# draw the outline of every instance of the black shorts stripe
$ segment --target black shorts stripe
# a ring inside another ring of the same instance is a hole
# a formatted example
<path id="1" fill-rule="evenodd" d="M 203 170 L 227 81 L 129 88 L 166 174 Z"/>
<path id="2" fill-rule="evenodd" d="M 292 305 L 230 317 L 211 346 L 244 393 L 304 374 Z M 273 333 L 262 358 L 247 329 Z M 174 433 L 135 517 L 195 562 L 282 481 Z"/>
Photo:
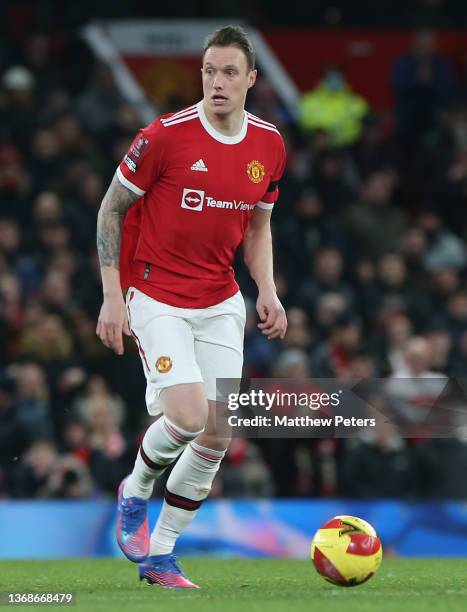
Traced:
<path id="1" fill-rule="evenodd" d="M 172 493 L 166 488 L 164 495 L 165 501 L 170 505 L 176 507 L 181 508 L 188 511 L 194 511 L 198 509 L 201 505 L 204 500 L 192 500 L 188 498 Z"/>
<path id="2" fill-rule="evenodd" d="M 278 181 L 271 181 L 268 187 L 267 192 L 273 192 L 277 189 L 278 185 Z"/>

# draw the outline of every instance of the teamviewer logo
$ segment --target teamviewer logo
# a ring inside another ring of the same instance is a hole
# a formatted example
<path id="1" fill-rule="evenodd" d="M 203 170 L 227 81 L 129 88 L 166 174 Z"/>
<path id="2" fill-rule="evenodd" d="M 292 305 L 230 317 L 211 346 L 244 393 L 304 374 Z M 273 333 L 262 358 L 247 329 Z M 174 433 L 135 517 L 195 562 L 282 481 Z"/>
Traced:
<path id="1" fill-rule="evenodd" d="M 194 211 L 200 211 L 203 209 L 204 199 L 204 191 L 184 188 L 181 204 L 181 207 L 187 209 Z"/>

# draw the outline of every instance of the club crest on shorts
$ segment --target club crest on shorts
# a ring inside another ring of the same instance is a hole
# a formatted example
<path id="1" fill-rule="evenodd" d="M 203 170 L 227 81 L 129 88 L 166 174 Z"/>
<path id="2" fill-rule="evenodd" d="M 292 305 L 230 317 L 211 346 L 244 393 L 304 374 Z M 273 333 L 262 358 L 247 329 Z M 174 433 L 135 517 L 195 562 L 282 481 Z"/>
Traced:
<path id="1" fill-rule="evenodd" d="M 156 370 L 160 373 L 164 374 L 169 372 L 171 370 L 172 366 L 172 361 L 170 357 L 168 356 L 162 356 L 157 359 L 156 364 Z"/>
<path id="2" fill-rule="evenodd" d="M 254 183 L 260 183 L 263 179 L 265 174 L 265 170 L 263 164 L 256 160 L 253 160 L 247 164 L 247 173 L 250 180 Z"/>

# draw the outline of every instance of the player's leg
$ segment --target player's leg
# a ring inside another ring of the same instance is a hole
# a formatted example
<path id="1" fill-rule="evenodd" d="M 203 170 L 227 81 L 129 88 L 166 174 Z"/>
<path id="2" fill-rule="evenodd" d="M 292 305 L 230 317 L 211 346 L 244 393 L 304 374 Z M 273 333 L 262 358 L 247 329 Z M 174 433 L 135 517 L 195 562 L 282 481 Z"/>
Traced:
<path id="1" fill-rule="evenodd" d="M 196 440 L 187 445 L 170 475 L 165 488 L 163 507 L 159 516 L 156 526 L 151 535 L 150 555 L 159 555 L 171 553 L 180 534 L 182 534 L 195 517 L 199 508 L 210 493 L 212 485 L 228 446 L 230 439 L 225 437 L 219 437 L 215 429 L 216 417 L 216 402 L 209 401 L 210 415 L 205 432 L 199 435 Z"/>
<path id="2" fill-rule="evenodd" d="M 126 497 L 136 496 L 147 500 L 151 496 L 155 480 L 174 462 L 187 444 L 198 436 L 204 428 L 207 418 L 207 401 L 202 383 L 184 383 L 160 390 L 160 403 L 163 413 L 161 417 L 147 429 L 141 444 L 132 473 L 126 479 L 123 492 Z"/>
<path id="3" fill-rule="evenodd" d="M 151 494 L 155 479 L 172 463 L 176 460 L 187 444 L 203 430 L 207 419 L 208 409 L 201 376 L 194 354 L 194 339 L 189 325 L 178 315 L 180 310 L 159 303 L 135 290 L 130 290 L 127 300 L 130 326 L 139 349 L 148 384 L 146 396 L 148 411 L 152 414 L 163 412 L 162 416 L 148 428 L 138 453 L 132 473 L 120 484 L 117 526 L 117 541 L 128 559 L 139 562 L 149 554 L 149 536 L 147 518 L 147 500 Z"/>
<path id="4" fill-rule="evenodd" d="M 216 401 L 216 378 L 240 378 L 243 358 L 244 303 L 240 293 L 232 298 L 206 311 L 202 321 L 197 321 L 193 326 L 196 339 L 195 346 L 196 357 L 202 371 L 209 403 L 209 416 L 205 431 L 186 447 L 167 481 L 163 506 L 156 526 L 151 536 L 150 550 L 152 555 L 170 554 L 178 537 L 192 521 L 202 503 L 208 497 L 215 476 L 218 471 L 229 442 L 228 433 L 223 425 L 219 429 L 218 412 L 226 409 Z"/>
<path id="5" fill-rule="evenodd" d="M 172 552 L 178 537 L 192 521 L 202 503 L 209 494 L 212 484 L 228 445 L 230 439 L 216 435 L 216 402 L 209 401 L 209 416 L 205 431 L 198 436 L 196 440 L 187 445 L 170 475 L 161 512 L 156 526 L 151 536 L 150 554 L 139 567 L 140 580 L 144 579 L 151 584 L 158 584 L 165 587 L 186 588 L 198 588 L 184 573 Z"/>
<path id="6" fill-rule="evenodd" d="M 180 448 L 179 453 L 187 447 L 186 433 L 190 435 L 192 440 L 200 434 L 200 427 L 205 425 L 208 405 L 204 392 L 204 387 L 199 383 L 190 384 L 171 387 L 163 390 L 161 395 L 164 411 L 163 419 L 169 417 L 172 425 L 180 430 L 180 425 L 183 425 L 185 434 L 185 443 Z M 161 551 L 150 546 L 148 557 L 139 565 L 139 572 L 140 580 L 144 579 L 150 584 L 158 584 L 164 587 L 179 588 L 197 588 L 196 584 L 192 583 L 183 572 L 172 553 L 173 546 Z M 174 500 L 178 503 L 186 503 L 179 495 L 175 495 Z"/>

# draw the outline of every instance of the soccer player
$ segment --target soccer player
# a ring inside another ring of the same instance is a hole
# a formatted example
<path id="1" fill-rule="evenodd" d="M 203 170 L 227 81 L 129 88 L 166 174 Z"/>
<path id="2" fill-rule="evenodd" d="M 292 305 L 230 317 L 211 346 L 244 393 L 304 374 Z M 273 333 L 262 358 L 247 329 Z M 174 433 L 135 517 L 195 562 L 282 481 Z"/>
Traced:
<path id="1" fill-rule="evenodd" d="M 284 141 L 274 125 L 244 111 L 247 91 L 256 81 L 255 52 L 243 28 L 226 25 L 205 40 L 202 68 L 203 100 L 184 110 L 160 117 L 139 132 L 119 167 L 103 200 L 98 216 L 97 239 L 104 295 L 96 332 L 104 344 L 119 354 L 123 353 L 122 332 L 133 337 L 138 347 L 147 381 L 146 400 L 150 415 L 162 415 L 146 430 L 132 473 L 121 483 L 118 494 L 117 540 L 124 554 L 139 565 L 140 578 L 167 587 L 197 588 L 181 570 L 172 552 L 177 538 L 185 530 L 208 495 L 230 440 L 215 430 L 216 378 L 241 378 L 245 305 L 232 269 L 236 249 L 243 244 L 245 262 L 258 288 L 257 310 L 261 321 L 258 326 L 269 339 L 285 336 L 287 321 L 274 285 L 270 219 L 285 161 Z M 178 458 L 166 484 L 162 510 L 151 537 L 148 530 L 147 505 L 155 480 Z"/>

